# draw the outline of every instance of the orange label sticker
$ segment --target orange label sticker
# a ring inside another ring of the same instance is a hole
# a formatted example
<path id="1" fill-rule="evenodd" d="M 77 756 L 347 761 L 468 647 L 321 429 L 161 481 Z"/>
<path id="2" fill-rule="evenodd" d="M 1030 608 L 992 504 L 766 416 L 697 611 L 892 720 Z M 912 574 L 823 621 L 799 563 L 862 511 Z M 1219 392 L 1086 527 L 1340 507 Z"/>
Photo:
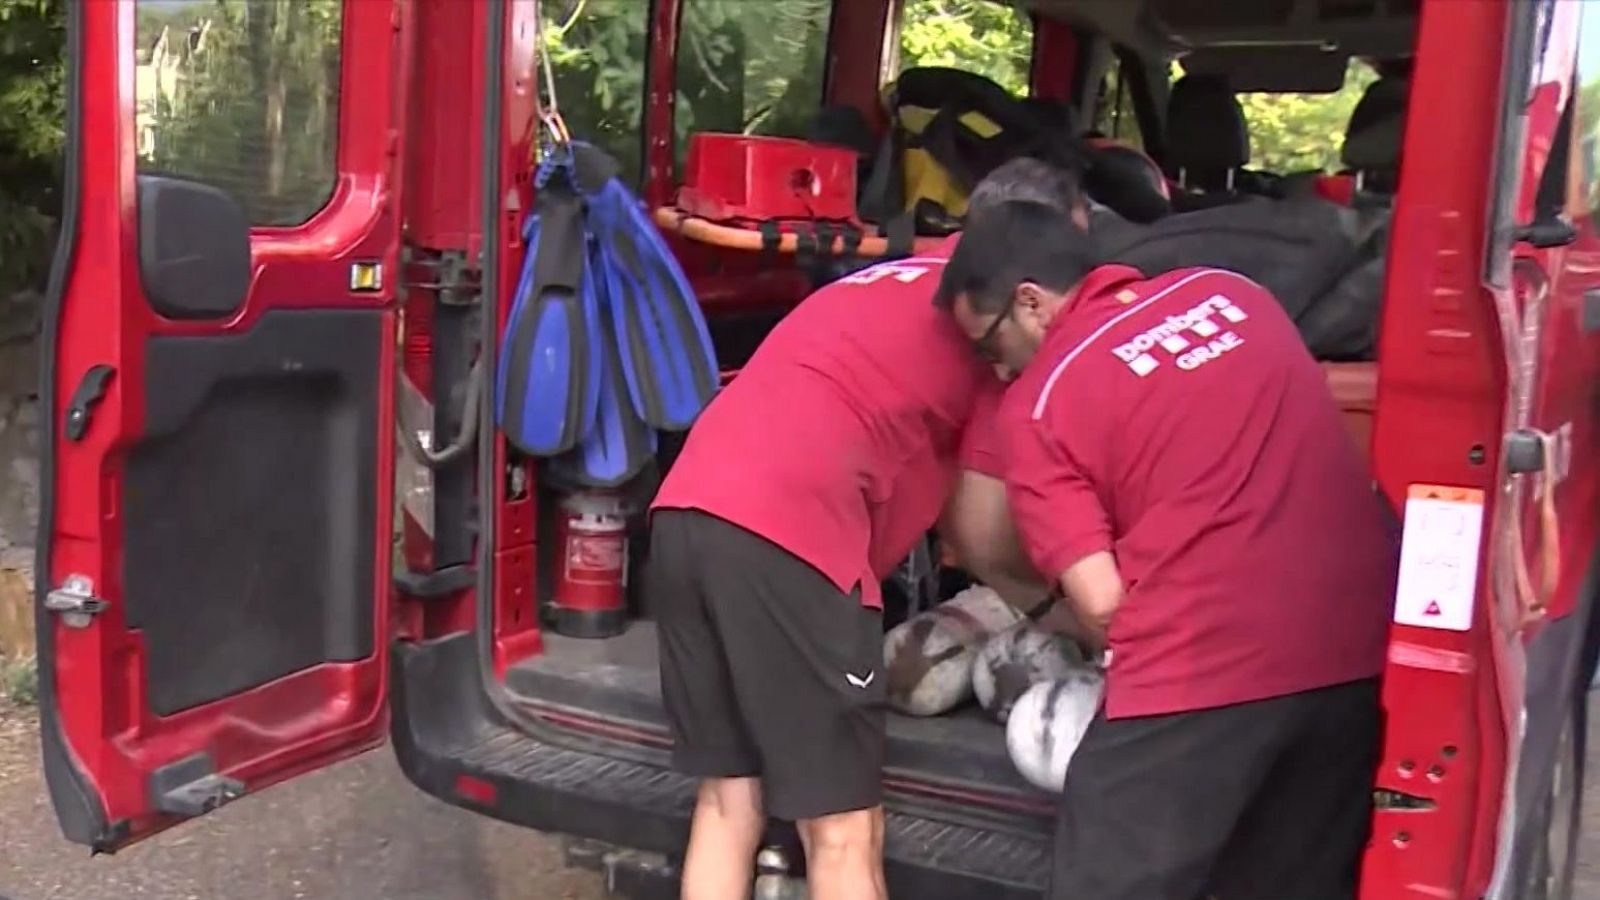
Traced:
<path id="1" fill-rule="evenodd" d="M 1470 631 L 1473 616 L 1484 507 L 1484 493 L 1481 489 L 1446 485 L 1414 484 L 1407 489 L 1400 566 L 1393 617 L 1397 624 L 1453 631 Z"/>
<path id="2" fill-rule="evenodd" d="M 1423 499 L 1482 505 L 1484 501 L 1484 493 L 1481 489 L 1448 485 L 1414 484 L 1408 488 L 1407 499 Z"/>

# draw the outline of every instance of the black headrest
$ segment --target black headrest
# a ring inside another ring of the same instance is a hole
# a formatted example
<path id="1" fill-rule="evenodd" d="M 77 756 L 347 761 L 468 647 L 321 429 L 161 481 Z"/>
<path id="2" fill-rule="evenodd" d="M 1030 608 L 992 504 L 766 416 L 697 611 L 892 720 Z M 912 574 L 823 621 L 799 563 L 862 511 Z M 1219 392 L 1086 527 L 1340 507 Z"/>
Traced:
<path id="1" fill-rule="evenodd" d="M 1169 168 L 1175 173 L 1179 168 L 1192 173 L 1210 173 L 1243 167 L 1250 159 L 1250 138 L 1242 108 L 1224 76 L 1205 74 L 1188 74 L 1174 84 L 1169 98 L 1167 119 Z"/>
<path id="2" fill-rule="evenodd" d="M 1398 77 L 1384 77 L 1370 84 L 1350 116 L 1341 153 L 1342 162 L 1349 168 L 1364 171 L 1382 171 L 1398 169 L 1409 86 L 1408 80 Z"/>
<path id="3" fill-rule="evenodd" d="M 1087 142 L 1089 166 L 1084 178 L 1084 188 L 1092 198 L 1132 222 L 1147 223 L 1160 219 L 1172 211 L 1171 203 L 1163 191 L 1162 174 L 1152 161 L 1137 149 L 1101 139 Z"/>

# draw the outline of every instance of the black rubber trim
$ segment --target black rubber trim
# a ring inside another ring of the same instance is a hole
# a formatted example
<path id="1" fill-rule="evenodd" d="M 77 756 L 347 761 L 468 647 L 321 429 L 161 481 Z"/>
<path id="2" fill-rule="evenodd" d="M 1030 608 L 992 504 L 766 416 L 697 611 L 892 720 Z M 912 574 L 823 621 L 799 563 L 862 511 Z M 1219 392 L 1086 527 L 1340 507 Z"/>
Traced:
<path id="1" fill-rule="evenodd" d="M 504 42 L 506 0 L 486 0 L 486 30 L 483 59 L 485 83 L 482 115 L 480 184 L 483 244 L 482 249 L 481 298 L 486 310 L 498 311 L 502 302 L 500 260 L 503 249 L 501 218 L 502 199 L 500 180 L 503 79 L 501 52 Z M 479 541 L 475 552 L 477 622 L 482 624 L 472 631 L 477 639 L 483 684 L 491 684 L 492 674 L 482 661 L 492 658 L 491 645 L 494 637 L 488 624 L 494 622 L 494 578 L 498 512 L 496 500 L 502 476 L 496 465 L 496 448 L 504 441 L 509 458 L 514 456 L 512 444 L 504 440 L 493 415 L 494 403 L 482 402 L 477 412 L 480 418 L 476 479 Z M 491 311 L 479 317 L 480 335 L 480 363 L 484 372 L 498 372 L 498 315 Z"/>
<path id="2" fill-rule="evenodd" d="M 435 303 L 432 323 L 433 447 L 446 447 L 462 433 L 465 417 L 476 413 L 463 405 L 470 392 L 467 385 L 479 344 L 481 304 L 467 307 Z M 470 570 L 477 533 L 475 514 L 475 473 L 471 455 L 464 454 L 432 470 L 433 492 L 433 564 L 442 572 L 457 566 Z M 478 434 L 494 434 L 479 430 Z"/>
<path id="3" fill-rule="evenodd" d="M 392 742 L 403 773 L 419 788 L 448 803 L 518 825 L 669 855 L 682 853 L 695 794 L 695 780 L 651 763 L 599 753 L 580 740 L 563 747 L 537 739 L 509 722 L 488 699 L 481 682 L 474 638 L 467 634 L 421 644 L 397 644 L 391 654 Z M 890 896 L 937 900 L 978 897 L 1000 900 L 1038 900 L 1043 894 L 1049 859 L 1049 838 L 1024 838 L 988 829 L 943 822 L 891 809 L 886 813 L 885 868 Z M 462 796 L 456 786 L 463 776 L 494 787 L 490 804 Z"/>
<path id="4" fill-rule="evenodd" d="M 669 740 L 668 724 L 661 697 L 653 626 L 639 622 L 624 635 L 603 642 L 546 634 L 543 655 L 510 666 L 504 681 L 513 696 L 535 704 L 563 707 L 591 718 L 649 731 Z M 1017 773 L 1005 750 L 1004 728 L 989 721 L 974 708 L 936 717 L 912 717 L 888 714 L 886 766 L 892 776 L 902 780 L 933 783 L 981 795 L 994 795 L 1000 801 L 1044 807 L 1048 800 Z M 962 804 L 939 810 L 939 818 L 1026 835 L 1050 831 L 1051 823 L 1035 811 L 1002 812 L 995 806 Z"/>
<path id="5" fill-rule="evenodd" d="M 67 744 L 60 718 L 60 688 L 56 679 L 53 617 L 45 611 L 43 600 L 51 588 L 49 581 L 55 514 L 55 463 L 57 435 L 58 401 L 54 380 L 58 356 L 58 343 L 67 282 L 75 262 L 82 195 L 82 101 L 84 89 L 80 72 L 83 49 L 82 3 L 67 3 L 66 8 L 66 115 L 62 220 L 41 315 L 39 402 L 40 497 L 35 566 L 35 605 L 39 703 L 41 712 L 41 748 L 46 784 L 65 839 L 101 850 L 119 841 L 118 830 L 109 824 L 102 800 Z M 92 684 L 81 689 L 96 690 Z"/>
<path id="6" fill-rule="evenodd" d="M 476 573 L 470 565 L 458 565 L 426 573 L 404 570 L 394 576 L 393 581 L 396 589 L 406 596 L 417 599 L 437 599 L 450 596 L 475 586 Z"/>

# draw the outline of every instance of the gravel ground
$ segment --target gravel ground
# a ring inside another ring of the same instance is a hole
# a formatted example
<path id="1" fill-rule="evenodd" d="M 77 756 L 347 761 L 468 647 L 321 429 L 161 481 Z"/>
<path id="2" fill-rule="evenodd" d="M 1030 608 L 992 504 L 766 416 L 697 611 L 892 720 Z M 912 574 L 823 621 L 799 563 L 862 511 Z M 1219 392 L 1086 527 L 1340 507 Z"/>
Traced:
<path id="1" fill-rule="evenodd" d="M 116 897 L 161 900 L 493 900 L 601 900 L 607 896 L 597 874 L 565 868 L 557 839 L 459 810 L 424 795 L 406 781 L 386 748 L 241 800 L 201 820 L 176 828 L 113 856 L 94 857 L 61 838 L 40 775 L 33 715 L 0 708 L 0 896 L 8 900 L 111 900 Z"/>
<path id="2" fill-rule="evenodd" d="M 607 896 L 596 874 L 565 868 L 557 839 L 464 812 L 429 798 L 406 782 L 389 751 L 383 749 L 241 800 L 201 820 L 167 832 L 112 857 L 95 858 L 60 837 L 39 773 L 35 724 L 31 713 L 5 707 L 0 699 L 0 900 L 109 900 L 113 898 L 150 898 L 154 900 L 325 900 L 602 900 Z M 1600 706 L 1591 720 L 1590 758 L 1577 900 L 1600 899 Z"/>

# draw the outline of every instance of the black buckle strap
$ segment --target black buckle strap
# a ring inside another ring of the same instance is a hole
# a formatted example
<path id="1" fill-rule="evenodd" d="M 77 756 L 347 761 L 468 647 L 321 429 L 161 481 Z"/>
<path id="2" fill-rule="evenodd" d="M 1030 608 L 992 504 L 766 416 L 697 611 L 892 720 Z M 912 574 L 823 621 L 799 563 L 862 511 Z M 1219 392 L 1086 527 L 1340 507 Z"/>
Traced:
<path id="1" fill-rule="evenodd" d="M 758 230 L 762 239 L 762 245 L 761 254 L 764 262 L 771 262 L 777 256 L 781 241 L 782 233 L 777 222 L 770 220 L 765 220 L 758 223 Z"/>
<path id="2" fill-rule="evenodd" d="M 841 228 L 843 243 L 841 256 L 847 260 L 853 260 L 857 257 L 859 249 L 864 237 L 862 230 L 852 225 L 846 224 Z"/>
<path id="3" fill-rule="evenodd" d="M 915 233 L 914 224 L 914 213 L 906 212 L 895 216 L 881 227 L 882 232 L 887 241 L 887 247 L 884 256 L 885 260 L 903 259 L 911 255 Z"/>
<path id="4" fill-rule="evenodd" d="M 797 223 L 794 228 L 794 233 L 796 237 L 796 263 L 803 268 L 811 268 L 814 264 L 818 249 L 816 232 L 807 230 L 803 223 Z"/>

